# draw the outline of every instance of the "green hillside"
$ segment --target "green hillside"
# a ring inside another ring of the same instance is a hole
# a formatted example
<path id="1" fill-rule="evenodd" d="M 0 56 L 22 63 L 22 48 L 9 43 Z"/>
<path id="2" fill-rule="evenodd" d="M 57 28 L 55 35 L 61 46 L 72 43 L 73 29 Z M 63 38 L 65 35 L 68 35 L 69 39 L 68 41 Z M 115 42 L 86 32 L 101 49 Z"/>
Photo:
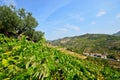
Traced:
<path id="1" fill-rule="evenodd" d="M 104 34 L 86 34 L 84 35 L 72 37 L 67 37 L 65 38 L 52 41 L 51 44 L 64 47 L 64 48 L 68 48 L 67 49 L 81 54 L 86 53 L 96 53 L 100 54 L 107 55 L 107 57 L 115 59 L 120 59 L 120 36 L 116 36 Z"/>
<path id="2" fill-rule="evenodd" d="M 117 70 L 109 67 L 106 63 L 101 63 L 100 61 L 88 59 L 84 59 L 84 60 L 77 58 L 73 57 L 62 52 L 54 48 L 49 48 L 51 47 L 46 46 L 44 40 L 39 41 L 38 43 L 33 43 L 32 41 L 28 41 L 24 38 L 26 37 L 24 35 L 21 40 L 10 38 L 5 37 L 4 35 L 0 35 L 0 80 L 4 79 L 5 80 L 46 80 L 111 80 L 115 80 L 120 78 L 120 71 Z"/>
<path id="3" fill-rule="evenodd" d="M 22 8 L 17 10 L 14 6 L 10 5 L 12 6 L 0 6 L 0 80 L 119 80 L 120 78 L 120 66 L 119 61 L 115 63 L 111 61 L 113 65 L 111 66 L 106 60 L 98 58 L 93 58 L 81 55 L 71 51 L 75 51 L 80 53 L 85 52 L 90 52 L 92 51 L 104 53 L 111 53 L 110 57 L 119 58 L 120 46 L 120 37 L 116 36 L 104 35 L 95 35 L 97 34 L 91 35 L 87 34 L 82 36 L 79 36 L 71 38 L 64 38 L 64 40 L 60 39 L 62 40 L 52 41 L 54 42 L 61 46 L 66 46 L 67 50 L 63 48 L 56 47 L 52 45 L 50 47 L 46 41 L 44 37 L 44 33 L 40 31 L 36 31 L 35 28 L 37 27 L 38 23 L 35 18 L 34 18 L 30 12 L 26 12 L 26 10 Z M 113 55 L 112 54 L 112 53 L 116 55 L 117 55 L 117 57 Z"/>

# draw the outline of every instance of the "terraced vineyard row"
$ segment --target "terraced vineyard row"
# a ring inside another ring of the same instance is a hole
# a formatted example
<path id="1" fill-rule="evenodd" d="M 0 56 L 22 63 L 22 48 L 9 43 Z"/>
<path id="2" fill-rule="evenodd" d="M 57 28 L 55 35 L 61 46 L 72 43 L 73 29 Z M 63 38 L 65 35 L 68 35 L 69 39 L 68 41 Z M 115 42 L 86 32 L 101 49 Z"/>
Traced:
<path id="1" fill-rule="evenodd" d="M 119 80 L 120 78 L 120 72 L 116 70 L 104 65 L 103 63 L 99 63 L 87 60 L 87 59 L 82 60 L 69 55 L 67 55 L 63 52 L 60 51 L 55 48 L 52 48 L 45 46 L 45 44 L 42 40 L 37 43 L 34 43 L 30 41 L 27 41 L 24 36 L 23 36 L 21 40 L 14 39 L 5 37 L 4 35 L 0 35 L 0 80 L 4 79 L 7 80 L 47 80 Z"/>
<path id="2" fill-rule="evenodd" d="M 81 59 L 86 59 L 88 57 L 83 55 L 82 55 L 68 50 L 64 48 L 62 48 L 48 44 L 47 45 L 48 47 L 55 48 L 60 51 L 68 55 Z"/>

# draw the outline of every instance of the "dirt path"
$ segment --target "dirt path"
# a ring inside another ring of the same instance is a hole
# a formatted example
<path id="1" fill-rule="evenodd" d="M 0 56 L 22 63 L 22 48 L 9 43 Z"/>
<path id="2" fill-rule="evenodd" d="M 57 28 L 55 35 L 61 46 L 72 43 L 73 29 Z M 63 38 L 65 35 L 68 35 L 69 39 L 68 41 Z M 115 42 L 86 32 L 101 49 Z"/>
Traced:
<path id="1" fill-rule="evenodd" d="M 47 44 L 48 47 L 57 48 L 55 49 L 59 50 L 64 53 L 71 56 L 81 59 L 86 59 L 88 57 L 83 55 L 70 51 L 63 48 L 61 48 Z"/>

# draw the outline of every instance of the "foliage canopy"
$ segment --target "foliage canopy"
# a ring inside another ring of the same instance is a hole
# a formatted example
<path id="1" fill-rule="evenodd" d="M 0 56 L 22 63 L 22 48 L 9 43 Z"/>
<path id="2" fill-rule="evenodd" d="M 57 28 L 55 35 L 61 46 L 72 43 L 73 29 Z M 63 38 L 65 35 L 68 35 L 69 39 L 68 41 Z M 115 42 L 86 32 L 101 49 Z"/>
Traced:
<path id="1" fill-rule="evenodd" d="M 0 6 L 0 33 L 2 33 L 8 36 L 12 36 L 16 37 L 20 35 L 21 34 L 23 34 L 27 36 L 32 40 L 39 41 L 40 37 L 41 39 L 44 34 L 40 31 L 35 31 L 36 26 L 37 28 L 38 23 L 34 17 L 33 18 L 32 13 L 28 12 L 26 12 L 26 10 L 22 8 L 17 10 L 14 6 L 10 5 L 11 6 Z M 39 35 L 37 36 L 34 35 Z"/>

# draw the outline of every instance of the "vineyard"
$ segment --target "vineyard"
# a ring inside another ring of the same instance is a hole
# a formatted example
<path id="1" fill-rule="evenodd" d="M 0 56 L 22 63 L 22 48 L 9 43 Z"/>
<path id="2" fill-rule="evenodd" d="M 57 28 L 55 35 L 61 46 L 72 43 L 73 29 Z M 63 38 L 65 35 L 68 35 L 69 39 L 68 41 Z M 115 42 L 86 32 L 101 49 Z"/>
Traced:
<path id="1" fill-rule="evenodd" d="M 87 59 L 82 59 L 76 58 L 66 54 L 55 48 L 51 48 L 46 46 L 46 44 L 44 40 L 40 40 L 39 42 L 35 43 L 31 41 L 27 41 L 24 35 L 21 39 L 21 40 L 5 37 L 5 36 L 1 34 L 0 37 L 0 80 L 4 79 L 5 80 L 119 80 L 120 78 L 120 71 L 119 71 L 108 66 L 101 62 L 94 61 Z"/>

